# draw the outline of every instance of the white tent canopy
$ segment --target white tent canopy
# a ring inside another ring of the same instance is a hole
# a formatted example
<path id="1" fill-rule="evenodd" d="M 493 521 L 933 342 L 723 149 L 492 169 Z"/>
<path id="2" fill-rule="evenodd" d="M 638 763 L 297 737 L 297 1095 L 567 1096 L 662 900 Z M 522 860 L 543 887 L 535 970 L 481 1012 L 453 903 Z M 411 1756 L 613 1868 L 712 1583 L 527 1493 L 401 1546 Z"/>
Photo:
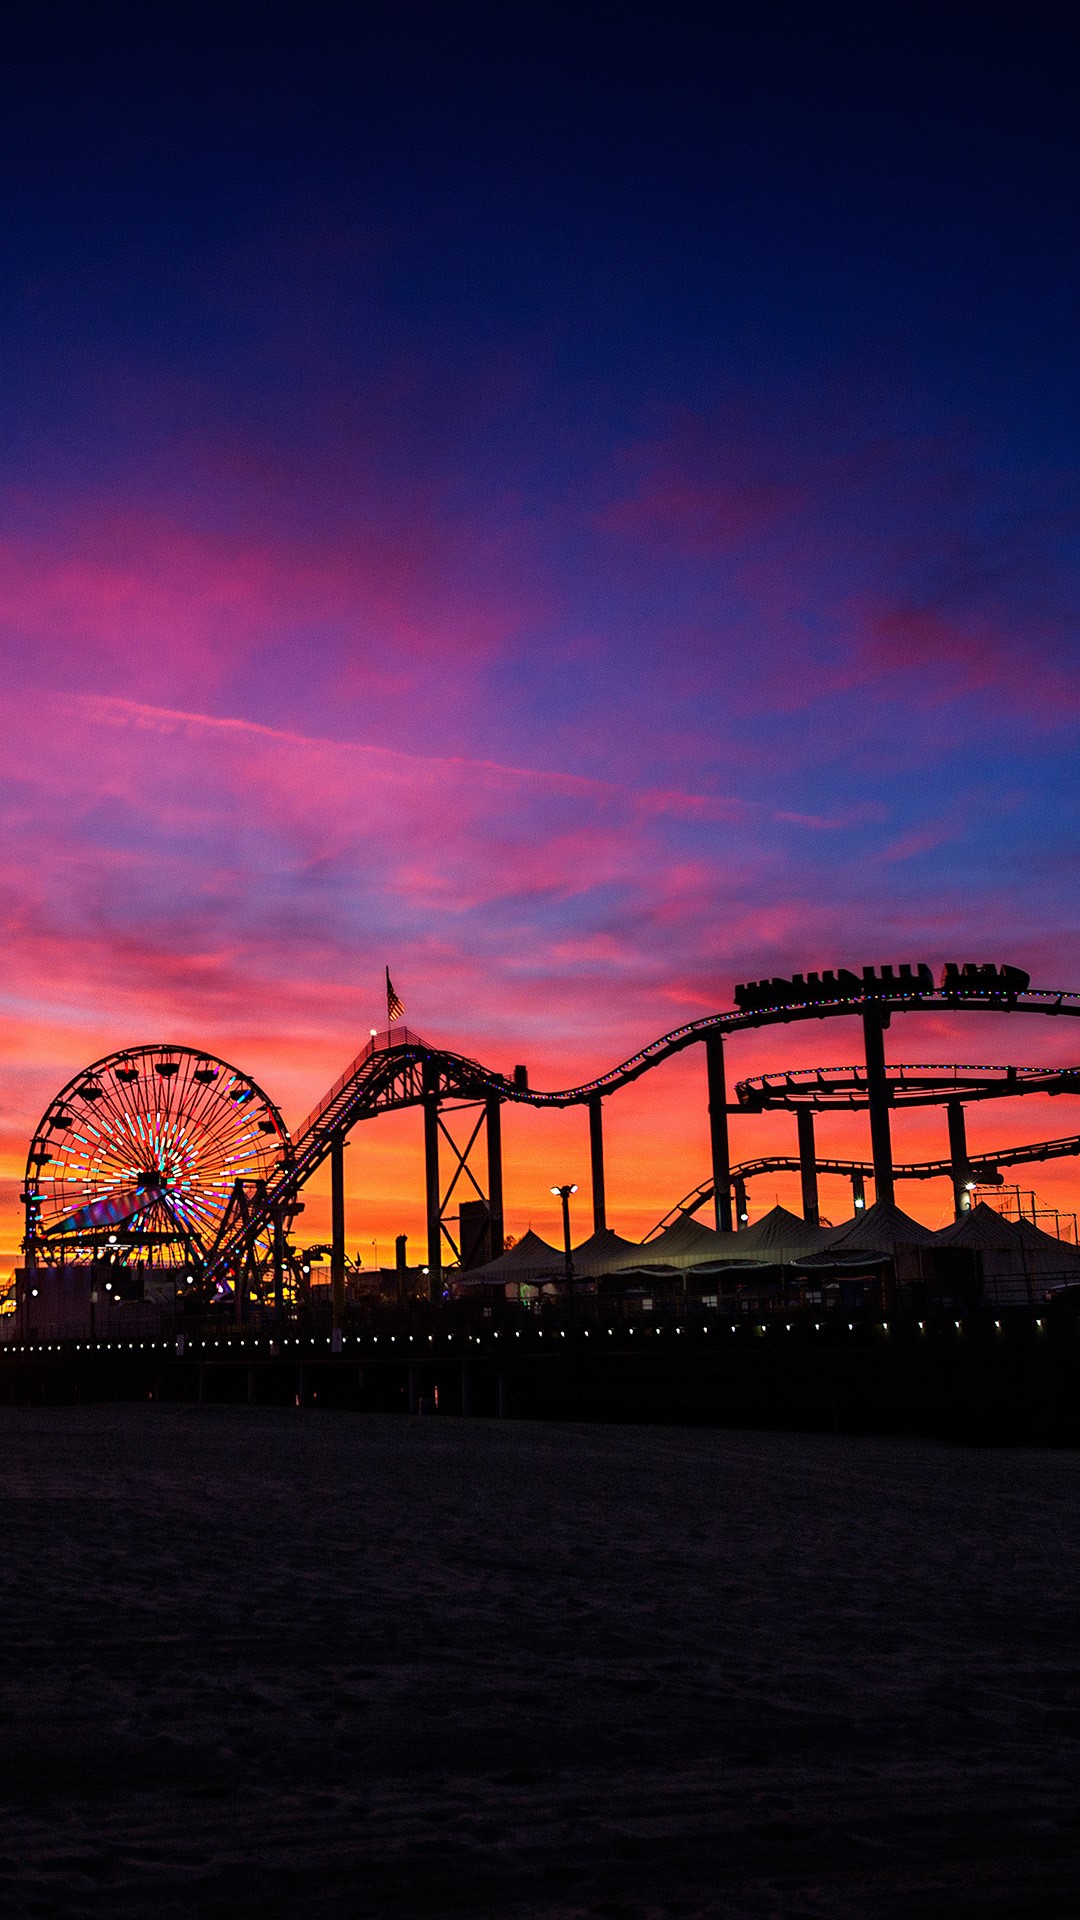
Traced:
<path id="1" fill-rule="evenodd" d="M 818 1244 L 823 1253 L 872 1253 L 893 1254 L 898 1245 L 928 1246 L 934 1244 L 936 1237 L 932 1230 L 926 1228 L 890 1201 L 881 1200 L 837 1228 L 824 1231 Z"/>
<path id="2" fill-rule="evenodd" d="M 777 1264 L 789 1259 L 797 1259 L 820 1249 L 830 1237 L 831 1230 L 812 1226 L 802 1218 L 777 1204 L 750 1227 L 732 1235 L 724 1256 L 732 1259 Z"/>
<path id="3" fill-rule="evenodd" d="M 494 1260 L 454 1276 L 456 1284 L 484 1282 L 489 1283 L 526 1283 L 561 1277 L 564 1271 L 564 1255 L 530 1229 L 516 1244 Z"/>
<path id="4" fill-rule="evenodd" d="M 643 1244 L 639 1251 L 643 1263 L 682 1267 L 730 1257 L 741 1235 L 718 1232 L 687 1215 L 683 1214 L 654 1239 Z"/>
<path id="5" fill-rule="evenodd" d="M 643 1252 L 641 1244 L 622 1238 L 610 1228 L 605 1228 L 592 1234 L 589 1238 L 573 1249 L 573 1267 L 575 1275 L 588 1278 L 599 1276 L 641 1263 Z"/>

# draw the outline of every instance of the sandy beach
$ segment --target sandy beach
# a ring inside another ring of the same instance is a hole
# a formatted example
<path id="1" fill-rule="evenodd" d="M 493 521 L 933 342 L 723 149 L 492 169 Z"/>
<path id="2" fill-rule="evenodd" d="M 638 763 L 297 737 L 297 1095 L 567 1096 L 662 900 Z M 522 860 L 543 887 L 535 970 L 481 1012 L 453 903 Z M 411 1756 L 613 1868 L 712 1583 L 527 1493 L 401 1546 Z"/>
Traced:
<path id="1" fill-rule="evenodd" d="M 1080 1904 L 1080 1552 L 1080 1455 L 962 1449 L 909 1441 L 359 1416 L 310 1411 L 150 1406 L 1 1411 L 5 1627 L 0 1904 L 11 1915 L 513 1916 L 513 1920 L 733 1920 L 748 1916 L 1074 1915 Z"/>

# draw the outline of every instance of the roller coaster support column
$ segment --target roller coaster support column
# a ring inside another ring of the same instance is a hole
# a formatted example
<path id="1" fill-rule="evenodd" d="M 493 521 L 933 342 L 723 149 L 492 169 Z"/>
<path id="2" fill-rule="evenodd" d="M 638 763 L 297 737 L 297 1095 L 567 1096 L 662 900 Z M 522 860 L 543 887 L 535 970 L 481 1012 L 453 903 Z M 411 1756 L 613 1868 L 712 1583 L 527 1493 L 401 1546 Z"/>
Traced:
<path id="1" fill-rule="evenodd" d="M 803 1215 L 808 1224 L 817 1226 L 819 1221 L 819 1205 L 815 1145 L 814 1113 L 812 1108 L 799 1106 L 797 1110 L 797 1122 Z"/>
<path id="2" fill-rule="evenodd" d="M 729 1232 L 733 1230 L 729 1144 L 728 1139 L 726 1082 L 722 1034 L 716 1031 L 705 1042 L 706 1056 L 715 1221 L 717 1231 Z"/>
<path id="3" fill-rule="evenodd" d="M 435 1303 L 441 1299 L 442 1249 L 441 1200 L 439 1165 L 439 1071 L 436 1061 L 427 1056 L 423 1061 L 422 1080 L 424 1127 L 428 1270 L 429 1299 Z"/>
<path id="4" fill-rule="evenodd" d="M 893 1202 L 894 1185 L 889 1112 L 889 1089 L 886 1073 L 884 1047 L 884 1030 L 888 1016 L 877 1006 L 867 1005 L 863 1014 L 867 1085 L 876 1201 Z"/>
<path id="5" fill-rule="evenodd" d="M 962 1101 L 950 1100 L 947 1104 L 947 1112 L 955 1213 L 958 1221 L 966 1212 L 971 1210 L 971 1195 L 968 1184 L 971 1177 L 967 1151 L 965 1114 Z"/>
<path id="6" fill-rule="evenodd" d="M 333 1134 L 331 1144 L 331 1288 L 332 1325 L 336 1330 L 343 1325 L 345 1297 L 345 1248 L 344 1135 L 339 1131 Z"/>
<path id="7" fill-rule="evenodd" d="M 498 1258 L 504 1250 L 504 1216 L 501 1136 L 501 1101 L 497 1094 L 486 1099 L 486 1132 L 488 1175 L 488 1202 L 490 1241 L 490 1259 Z"/>
<path id="8" fill-rule="evenodd" d="M 606 1228 L 606 1206 L 603 1140 L 602 1099 L 601 1094 L 593 1093 L 588 1100 L 590 1130 L 591 1176 L 594 1232 L 600 1232 Z"/>

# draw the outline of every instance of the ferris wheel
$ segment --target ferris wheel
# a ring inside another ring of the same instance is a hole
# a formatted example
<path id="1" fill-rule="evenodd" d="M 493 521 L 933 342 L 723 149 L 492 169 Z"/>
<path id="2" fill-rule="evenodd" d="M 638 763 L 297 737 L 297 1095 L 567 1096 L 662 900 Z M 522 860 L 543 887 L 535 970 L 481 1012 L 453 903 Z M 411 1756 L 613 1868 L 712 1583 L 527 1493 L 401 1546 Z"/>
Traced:
<path id="1" fill-rule="evenodd" d="M 292 1162 L 292 1145 L 278 1110 L 253 1080 L 221 1059 L 184 1046 L 142 1046 L 110 1054 L 75 1076 L 47 1108 L 31 1143 L 26 1172 L 27 1249 L 40 1259 L 77 1262 L 109 1256 L 153 1268 L 201 1264 L 210 1251 L 237 1189 L 273 1182 Z"/>

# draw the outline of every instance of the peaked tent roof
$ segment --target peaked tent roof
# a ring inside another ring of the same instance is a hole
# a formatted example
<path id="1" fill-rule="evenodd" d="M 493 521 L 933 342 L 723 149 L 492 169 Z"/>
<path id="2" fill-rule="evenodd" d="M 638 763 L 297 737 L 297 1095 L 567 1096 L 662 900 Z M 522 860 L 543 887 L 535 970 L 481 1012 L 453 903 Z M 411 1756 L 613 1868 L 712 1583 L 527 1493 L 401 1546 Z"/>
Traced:
<path id="1" fill-rule="evenodd" d="M 957 1246 L 981 1250 L 1003 1249 L 1018 1251 L 1023 1241 L 1014 1223 L 983 1201 L 946 1227 L 938 1231 L 934 1236 L 937 1243 L 944 1246 Z"/>
<path id="2" fill-rule="evenodd" d="M 642 1244 L 625 1239 L 608 1227 L 594 1233 L 572 1251 L 575 1276 L 591 1277 L 642 1264 Z"/>
<path id="3" fill-rule="evenodd" d="M 455 1284 L 476 1282 L 527 1281 L 533 1278 L 557 1277 L 562 1274 L 565 1256 L 530 1229 L 516 1244 L 494 1260 L 476 1268 L 463 1270 L 459 1275 L 455 1275 Z"/>
<path id="4" fill-rule="evenodd" d="M 1080 1267 L 1080 1251 L 1075 1244 L 1063 1241 L 1039 1228 L 1032 1222 L 1022 1218 L 1012 1224 L 1030 1259 L 1033 1255 L 1040 1272 L 1060 1271 Z"/>
<path id="5" fill-rule="evenodd" d="M 935 1234 L 905 1213 L 892 1202 L 881 1200 L 834 1230 L 825 1230 L 819 1245 L 823 1252 L 892 1253 L 897 1245 L 932 1245 L 935 1240 Z"/>
<path id="6" fill-rule="evenodd" d="M 832 1230 L 816 1227 L 779 1205 L 775 1205 L 752 1226 L 732 1235 L 729 1243 L 728 1258 L 778 1261 L 786 1257 L 795 1258 L 818 1249 L 830 1239 Z"/>
<path id="7" fill-rule="evenodd" d="M 640 1250 L 641 1258 L 647 1263 L 687 1265 L 728 1256 L 740 1236 L 718 1232 L 684 1213 L 654 1239 L 643 1244 Z"/>
<path id="8" fill-rule="evenodd" d="M 1025 1218 L 1015 1220 L 1000 1213 L 984 1201 L 935 1236 L 939 1244 L 970 1247 L 983 1251 L 1006 1250 L 1014 1255 L 1019 1266 L 1033 1273 L 1058 1272 L 1080 1266 L 1080 1249 L 1047 1233 Z"/>

